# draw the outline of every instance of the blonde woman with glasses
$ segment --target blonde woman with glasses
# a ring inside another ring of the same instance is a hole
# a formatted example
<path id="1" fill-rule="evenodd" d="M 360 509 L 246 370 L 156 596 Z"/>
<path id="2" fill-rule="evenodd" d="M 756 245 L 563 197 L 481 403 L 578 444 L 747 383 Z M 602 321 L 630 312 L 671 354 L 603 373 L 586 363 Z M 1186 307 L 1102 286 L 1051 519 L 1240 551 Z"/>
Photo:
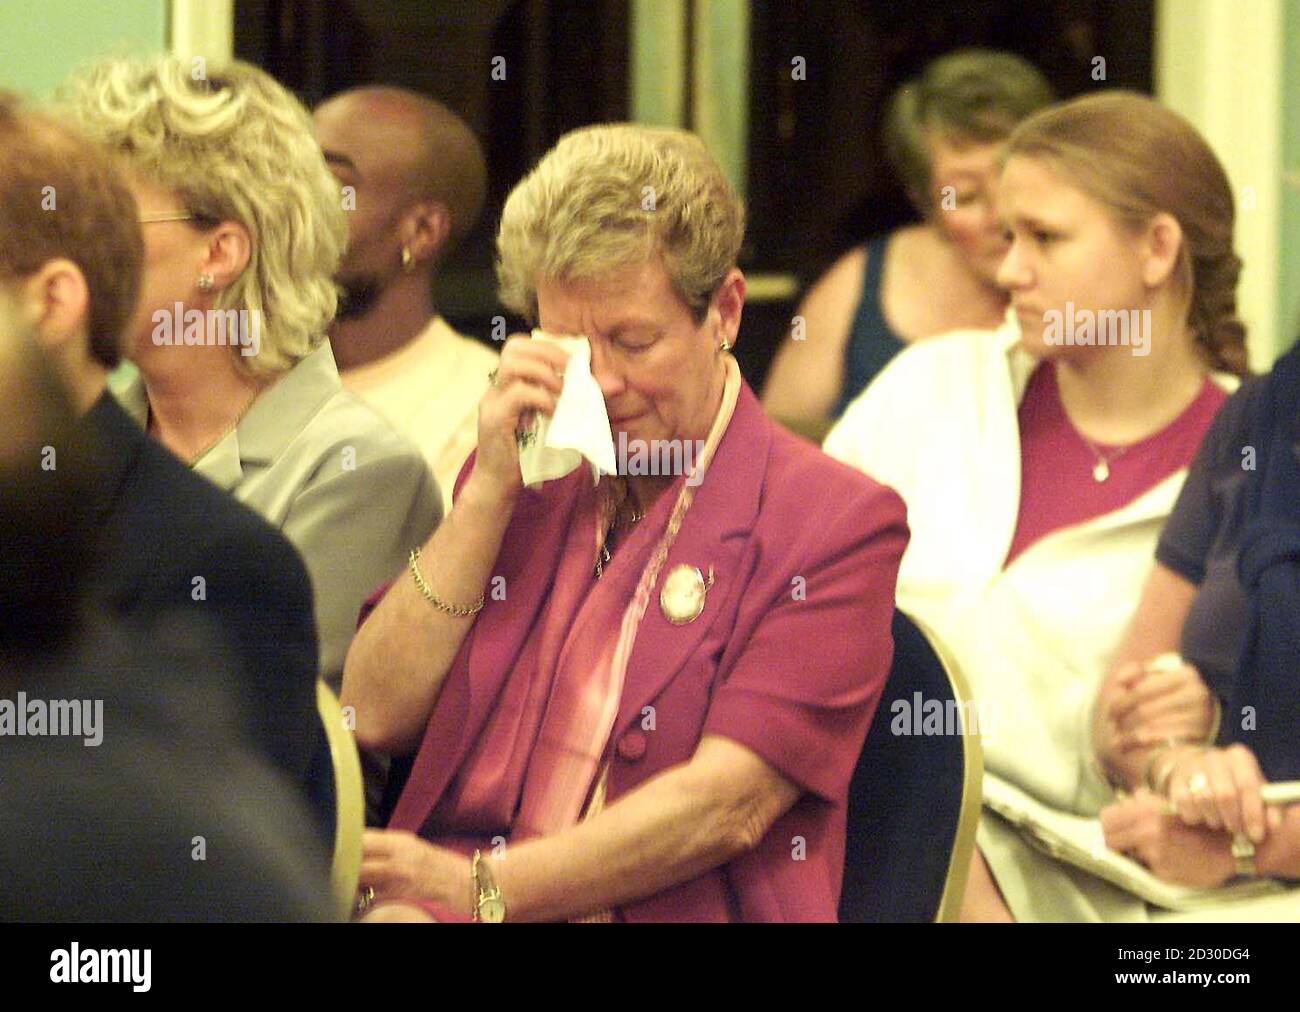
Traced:
<path id="1" fill-rule="evenodd" d="M 195 74 L 192 62 L 166 57 L 145 61 L 109 60 L 74 77 L 65 90 L 64 104 L 85 132 L 119 154 L 140 211 L 145 247 L 142 295 L 123 347 L 140 372 L 118 395 L 136 420 L 183 461 L 278 526 L 303 556 L 313 584 L 322 676 L 337 690 L 360 606 L 369 590 L 403 568 L 409 548 L 425 540 L 441 518 L 440 493 L 419 451 L 356 397 L 343 390 L 325 333 L 337 306 L 333 278 L 347 238 L 342 195 L 319 150 L 306 109 L 265 72 L 238 61 Z M 372 802 L 379 777 L 372 775 Z"/>

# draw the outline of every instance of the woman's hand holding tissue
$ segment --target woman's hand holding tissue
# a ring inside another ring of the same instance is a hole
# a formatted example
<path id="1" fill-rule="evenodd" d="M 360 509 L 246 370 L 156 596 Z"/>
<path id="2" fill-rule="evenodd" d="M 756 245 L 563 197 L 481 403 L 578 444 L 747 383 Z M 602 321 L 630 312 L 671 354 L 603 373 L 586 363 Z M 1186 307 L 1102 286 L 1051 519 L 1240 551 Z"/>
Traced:
<path id="1" fill-rule="evenodd" d="M 504 345 L 494 380 L 481 401 L 479 411 L 477 460 L 470 480 L 486 491 L 513 501 L 522 487 L 517 433 L 529 426 L 535 413 L 553 414 L 563 387 L 563 374 L 570 355 L 554 343 L 533 340 L 529 335 L 517 334 L 510 337 Z"/>

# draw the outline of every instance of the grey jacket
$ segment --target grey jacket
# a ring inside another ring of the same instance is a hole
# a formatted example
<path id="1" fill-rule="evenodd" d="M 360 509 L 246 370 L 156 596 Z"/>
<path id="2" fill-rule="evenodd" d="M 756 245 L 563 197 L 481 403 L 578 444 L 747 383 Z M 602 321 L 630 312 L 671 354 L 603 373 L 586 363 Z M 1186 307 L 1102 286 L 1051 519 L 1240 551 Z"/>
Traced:
<path id="1" fill-rule="evenodd" d="M 303 557 L 313 586 L 322 678 L 338 693 L 345 659 L 361 604 L 374 589 L 403 572 L 410 549 L 423 544 L 442 519 L 440 491 L 421 452 L 368 405 L 342 387 L 330 346 L 327 340 L 262 393 L 234 430 L 196 461 L 193 469 L 229 492 L 281 530 Z M 143 379 L 136 374 L 115 391 L 124 408 L 143 426 L 149 409 Z"/>

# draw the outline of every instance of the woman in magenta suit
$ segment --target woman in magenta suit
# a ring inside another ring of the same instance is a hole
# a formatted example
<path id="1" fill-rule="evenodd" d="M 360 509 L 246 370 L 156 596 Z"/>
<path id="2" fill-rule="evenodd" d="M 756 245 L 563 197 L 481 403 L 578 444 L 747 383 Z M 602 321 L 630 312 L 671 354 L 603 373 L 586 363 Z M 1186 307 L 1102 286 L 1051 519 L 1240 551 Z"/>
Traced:
<path id="1" fill-rule="evenodd" d="M 908 536 L 899 497 L 768 422 L 729 353 L 738 332 L 746 284 L 735 263 L 743 232 L 744 208 L 697 137 L 678 131 L 622 125 L 587 128 L 567 135 L 511 194 L 498 235 L 502 299 L 550 333 L 585 335 L 616 445 L 692 444 L 691 473 L 593 475 L 589 466 L 530 489 L 521 484 L 518 432 L 555 409 L 569 355 L 553 343 L 512 337 L 480 409 L 479 449 L 462 473 L 452 512 L 360 628 L 345 669 L 344 704 L 354 707 L 360 744 L 417 756 L 387 830 L 367 833 L 359 903 L 370 920 L 834 920 L 842 874 L 847 786 L 891 661 L 890 625 L 898 563 Z"/>

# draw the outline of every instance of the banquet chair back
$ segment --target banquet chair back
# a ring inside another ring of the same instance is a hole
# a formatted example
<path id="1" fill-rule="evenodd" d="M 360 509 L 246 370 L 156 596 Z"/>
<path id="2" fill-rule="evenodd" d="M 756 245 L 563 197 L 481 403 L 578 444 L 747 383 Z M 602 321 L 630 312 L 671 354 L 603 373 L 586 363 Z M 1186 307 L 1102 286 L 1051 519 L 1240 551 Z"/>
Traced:
<path id="1" fill-rule="evenodd" d="M 848 800 L 846 855 L 839 915 L 841 922 L 905 922 L 956 921 L 960 909 L 980 811 L 983 759 L 970 692 L 956 664 L 936 638 L 916 620 L 896 610 L 892 625 L 894 652 L 890 673 L 854 772 Z"/>
<path id="2" fill-rule="evenodd" d="M 331 893 L 340 916 L 345 920 L 351 915 L 360 873 L 364 824 L 364 793 L 359 757 L 354 737 L 345 720 L 343 711 L 336 696 L 324 682 L 317 680 L 317 705 L 325 732 L 333 771 L 335 803 L 335 820 L 333 852 L 330 871 Z"/>

